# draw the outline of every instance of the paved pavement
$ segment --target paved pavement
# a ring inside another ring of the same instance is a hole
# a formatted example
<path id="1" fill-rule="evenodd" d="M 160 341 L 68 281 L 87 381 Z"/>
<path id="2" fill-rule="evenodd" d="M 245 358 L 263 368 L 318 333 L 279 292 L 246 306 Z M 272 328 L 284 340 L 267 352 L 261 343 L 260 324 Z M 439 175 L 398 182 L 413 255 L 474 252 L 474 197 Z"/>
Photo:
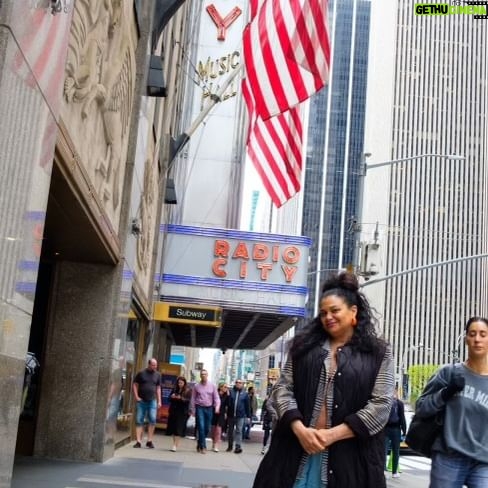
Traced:
<path id="1" fill-rule="evenodd" d="M 15 464 L 12 488 L 204 488 L 250 488 L 257 468 L 262 457 L 260 440 L 262 432 L 251 431 L 251 440 L 243 444 L 243 454 L 225 453 L 226 443 L 222 442 L 223 451 L 217 453 L 210 451 L 203 455 L 196 452 L 194 440 L 188 438 L 183 440 L 177 452 L 170 451 L 172 438 L 157 434 L 154 444 L 156 449 L 133 449 L 132 443 L 117 450 L 115 457 L 102 464 L 46 460 L 26 457 L 17 459 Z M 400 465 L 402 470 L 401 478 L 391 479 L 391 475 L 387 474 L 388 488 L 428 488 L 428 461 L 423 458 L 406 457 L 401 459 Z"/>

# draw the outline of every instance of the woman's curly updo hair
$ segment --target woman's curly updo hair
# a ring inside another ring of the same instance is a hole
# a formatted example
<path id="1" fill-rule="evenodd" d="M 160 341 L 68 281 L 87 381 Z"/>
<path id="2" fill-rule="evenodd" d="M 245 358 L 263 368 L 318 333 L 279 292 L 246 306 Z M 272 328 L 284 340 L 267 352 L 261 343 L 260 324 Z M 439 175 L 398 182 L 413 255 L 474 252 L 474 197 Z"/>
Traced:
<path id="1" fill-rule="evenodd" d="M 348 307 L 357 306 L 357 324 L 354 329 L 354 333 L 349 343 L 353 347 L 366 351 L 374 351 L 383 341 L 378 336 L 375 327 L 377 320 L 374 316 L 368 301 L 359 288 L 359 283 L 357 277 L 353 274 L 346 271 L 330 276 L 322 286 L 322 290 L 321 300 L 329 296 L 335 296 L 341 299 L 346 303 Z M 291 356 L 295 358 L 306 353 L 318 343 L 322 343 L 330 336 L 324 328 L 318 314 L 311 322 L 292 339 L 290 350 Z"/>

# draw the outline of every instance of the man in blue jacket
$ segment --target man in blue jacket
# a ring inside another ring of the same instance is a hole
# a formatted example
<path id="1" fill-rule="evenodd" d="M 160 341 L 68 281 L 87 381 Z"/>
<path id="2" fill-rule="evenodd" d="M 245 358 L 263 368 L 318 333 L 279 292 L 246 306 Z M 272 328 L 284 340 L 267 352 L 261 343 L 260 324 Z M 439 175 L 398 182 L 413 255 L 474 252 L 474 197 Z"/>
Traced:
<path id="1" fill-rule="evenodd" d="M 245 422 L 251 419 L 250 399 L 244 388 L 243 380 L 237 379 L 230 393 L 230 400 L 227 411 L 228 425 L 228 452 L 232 451 L 235 438 L 235 453 L 242 453 L 242 448 L 241 447 L 243 427 Z"/>

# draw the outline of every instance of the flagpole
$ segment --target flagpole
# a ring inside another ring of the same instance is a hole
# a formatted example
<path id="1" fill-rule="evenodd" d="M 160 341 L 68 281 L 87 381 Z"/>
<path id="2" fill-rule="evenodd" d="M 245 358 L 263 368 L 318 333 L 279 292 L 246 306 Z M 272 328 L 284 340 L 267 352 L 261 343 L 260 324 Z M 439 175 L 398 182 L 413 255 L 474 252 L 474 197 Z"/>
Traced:
<path id="1" fill-rule="evenodd" d="M 324 158 L 322 167 L 323 169 L 321 187 L 320 213 L 318 235 L 317 258 L 317 267 L 318 271 L 315 277 L 315 290 L 314 311 L 316 312 L 319 306 L 321 285 L 321 276 L 323 244 L 324 220 L 326 194 L 327 172 L 328 166 L 327 166 L 329 142 L 331 110 L 332 104 L 333 79 L 334 63 L 334 57 L 332 54 L 329 69 L 329 78 L 327 104 L 326 125 L 328 129 L 325 134 L 324 147 Z M 332 17 L 332 30 L 330 52 L 334 54 L 335 42 L 336 14 L 338 8 L 335 1 Z"/>
<path id="2" fill-rule="evenodd" d="M 172 138 L 170 152 L 169 162 L 171 163 L 175 158 L 204 120 L 209 114 L 212 109 L 215 105 L 223 100 L 223 96 L 238 74 L 242 73 L 243 64 L 241 64 L 229 75 L 220 88 L 215 94 L 210 94 L 208 102 L 188 128 L 181 134 L 175 138 Z"/>
<path id="3" fill-rule="evenodd" d="M 339 230 L 339 251 L 337 268 L 340 269 L 343 267 L 345 223 L 346 217 L 347 197 L 349 174 L 349 148 L 350 142 L 351 116 L 353 92 L 353 87 L 355 63 L 356 30 L 357 16 L 357 0 L 354 0 L 353 5 L 350 56 L 348 92 L 346 127 L 343 173 L 342 199 L 341 206 L 341 222 Z"/>

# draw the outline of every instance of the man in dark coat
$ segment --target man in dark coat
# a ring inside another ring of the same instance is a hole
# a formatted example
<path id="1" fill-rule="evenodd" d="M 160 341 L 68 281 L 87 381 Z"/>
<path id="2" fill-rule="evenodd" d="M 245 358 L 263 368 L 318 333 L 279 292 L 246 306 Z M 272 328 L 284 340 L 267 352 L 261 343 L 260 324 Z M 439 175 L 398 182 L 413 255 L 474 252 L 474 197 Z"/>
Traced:
<path id="1" fill-rule="evenodd" d="M 403 402 L 398 397 L 398 391 L 396 388 L 388 422 L 385 428 L 385 463 L 388 458 L 388 453 L 391 448 L 392 464 L 392 477 L 397 478 L 400 476 L 398 470 L 400 451 L 401 436 L 406 434 L 406 422 Z"/>
<path id="2" fill-rule="evenodd" d="M 230 397 L 228 409 L 228 452 L 232 451 L 234 442 L 235 439 L 235 453 L 242 453 L 242 445 L 241 447 L 244 423 L 251 420 L 251 412 L 249 395 L 243 388 L 243 380 L 237 379 L 233 388 L 230 393 Z"/>

